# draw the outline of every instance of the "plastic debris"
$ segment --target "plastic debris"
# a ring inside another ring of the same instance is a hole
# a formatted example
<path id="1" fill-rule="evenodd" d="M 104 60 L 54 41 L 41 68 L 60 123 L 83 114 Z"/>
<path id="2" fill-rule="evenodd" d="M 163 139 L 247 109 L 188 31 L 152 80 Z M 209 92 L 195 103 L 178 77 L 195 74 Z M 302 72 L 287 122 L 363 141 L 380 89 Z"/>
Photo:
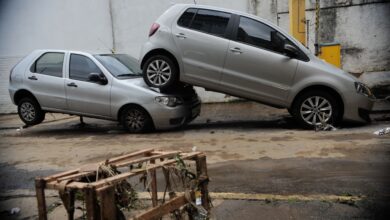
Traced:
<path id="1" fill-rule="evenodd" d="M 18 207 L 14 207 L 16 208 L 12 208 L 10 212 L 11 215 L 15 215 L 19 213 L 21 209 Z"/>
<path id="2" fill-rule="evenodd" d="M 317 126 L 316 126 L 315 130 L 318 131 L 335 131 L 338 129 L 333 126 L 329 124 L 322 124 Z"/>
<path id="3" fill-rule="evenodd" d="M 195 152 L 196 152 L 197 148 L 196 146 L 193 146 L 192 151 Z"/>
<path id="4" fill-rule="evenodd" d="M 381 136 L 385 135 L 390 134 L 390 127 L 386 127 L 388 128 L 384 128 L 374 132 L 375 135 Z"/>

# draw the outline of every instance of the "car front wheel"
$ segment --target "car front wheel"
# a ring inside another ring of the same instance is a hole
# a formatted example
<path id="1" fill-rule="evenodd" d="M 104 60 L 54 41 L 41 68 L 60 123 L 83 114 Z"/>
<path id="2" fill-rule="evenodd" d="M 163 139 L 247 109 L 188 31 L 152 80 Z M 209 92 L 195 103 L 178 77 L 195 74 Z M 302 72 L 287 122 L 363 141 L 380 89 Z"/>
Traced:
<path id="1" fill-rule="evenodd" d="M 341 121 L 341 112 L 340 105 L 334 97 L 328 93 L 323 91 L 310 91 L 305 93 L 299 97 L 294 104 L 293 108 L 291 109 L 293 115 L 297 120 L 300 124 L 307 128 L 313 128 L 327 124 L 336 125 Z"/>
<path id="2" fill-rule="evenodd" d="M 122 111 L 121 116 L 121 122 L 124 127 L 131 133 L 142 133 L 150 131 L 153 129 L 153 124 L 152 120 L 149 115 L 145 110 L 140 107 L 134 106 L 128 106 Z"/>
<path id="3" fill-rule="evenodd" d="M 163 89 L 167 89 L 177 83 L 178 77 L 178 69 L 174 63 L 169 57 L 161 55 L 153 56 L 147 60 L 143 68 L 143 75 L 145 83 L 151 87 Z"/>
<path id="4" fill-rule="evenodd" d="M 41 110 L 39 103 L 35 100 L 31 98 L 27 97 L 20 100 L 18 104 L 18 113 L 20 118 L 25 124 L 30 126 L 39 124 L 40 123 L 44 120 L 45 116 L 45 112 Z"/>

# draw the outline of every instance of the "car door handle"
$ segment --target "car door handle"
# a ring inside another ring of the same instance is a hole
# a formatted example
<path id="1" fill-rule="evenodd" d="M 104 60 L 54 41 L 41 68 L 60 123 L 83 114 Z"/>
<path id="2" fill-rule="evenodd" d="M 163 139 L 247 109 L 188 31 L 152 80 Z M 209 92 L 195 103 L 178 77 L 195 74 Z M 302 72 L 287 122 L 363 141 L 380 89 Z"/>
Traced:
<path id="1" fill-rule="evenodd" d="M 27 78 L 30 80 L 38 80 L 36 76 L 31 76 Z"/>
<path id="2" fill-rule="evenodd" d="M 78 87 L 75 83 L 71 82 L 73 83 L 68 83 L 67 86 L 72 87 Z"/>
<path id="3" fill-rule="evenodd" d="M 180 33 L 176 34 L 176 37 L 183 39 L 187 38 L 184 33 Z"/>
<path id="4" fill-rule="evenodd" d="M 234 53 L 239 54 L 243 53 L 240 48 L 236 47 L 232 48 L 230 48 L 230 51 Z"/>

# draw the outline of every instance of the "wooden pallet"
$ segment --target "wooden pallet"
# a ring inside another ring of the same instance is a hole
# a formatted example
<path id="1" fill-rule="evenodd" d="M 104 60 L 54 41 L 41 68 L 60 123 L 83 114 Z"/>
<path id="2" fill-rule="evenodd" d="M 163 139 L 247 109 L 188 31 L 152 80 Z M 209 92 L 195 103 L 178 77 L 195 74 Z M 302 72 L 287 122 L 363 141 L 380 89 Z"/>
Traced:
<path id="1" fill-rule="evenodd" d="M 195 152 L 185 153 L 178 151 L 160 151 L 152 149 L 147 149 L 108 159 L 99 163 L 89 164 L 76 169 L 56 174 L 43 178 L 39 177 L 35 179 L 36 196 L 38 203 L 39 220 L 47 220 L 47 214 L 45 198 L 45 189 L 58 190 L 63 201 L 68 214 L 68 219 L 73 219 L 74 211 L 75 191 L 83 191 L 85 200 L 87 219 L 91 220 L 100 219 L 116 219 L 117 214 L 115 200 L 115 186 L 125 179 L 150 173 L 151 179 L 151 196 L 153 208 L 137 216 L 136 219 L 154 219 L 159 218 L 193 201 L 189 201 L 188 196 L 182 195 L 171 198 L 163 204 L 158 204 L 156 171 L 160 170 L 165 171 L 164 166 L 176 164 L 175 156 L 179 155 L 182 160 L 191 160 L 196 162 L 196 171 L 198 181 L 203 183 L 200 185 L 202 205 L 206 210 L 210 210 L 208 191 L 208 179 L 206 157 L 202 152 Z M 149 164 L 145 168 L 137 169 L 131 169 L 116 175 L 90 182 L 83 182 L 79 180 L 87 177 L 94 180 L 101 164 L 107 165 L 111 165 L 117 168 L 135 166 L 141 163 L 145 163 Z"/>

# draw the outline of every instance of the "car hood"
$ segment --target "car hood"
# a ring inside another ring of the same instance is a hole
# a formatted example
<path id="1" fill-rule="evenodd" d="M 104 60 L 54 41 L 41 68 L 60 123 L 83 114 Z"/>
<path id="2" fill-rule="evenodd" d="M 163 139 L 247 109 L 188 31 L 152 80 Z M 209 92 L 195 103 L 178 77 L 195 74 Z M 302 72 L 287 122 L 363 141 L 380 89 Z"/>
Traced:
<path id="1" fill-rule="evenodd" d="M 319 58 L 315 57 L 314 62 L 318 65 L 322 67 L 321 69 L 324 69 L 325 71 L 340 77 L 351 80 L 352 81 L 359 81 L 359 79 L 351 74 L 331 64 L 330 64 Z"/>
<path id="2" fill-rule="evenodd" d="M 142 77 L 133 77 L 135 78 L 123 79 L 119 80 L 121 83 L 127 86 L 144 90 L 150 91 L 156 93 L 161 93 L 159 89 L 149 87 L 144 81 Z"/>
<path id="3" fill-rule="evenodd" d="M 135 77 L 137 78 L 133 78 L 120 80 L 122 84 L 125 84 L 125 86 L 132 87 L 147 92 L 152 93 L 155 95 L 170 95 L 182 97 L 192 96 L 196 95 L 196 94 L 195 90 L 191 87 L 183 88 L 166 92 L 161 92 L 160 89 L 156 88 L 150 87 L 145 83 L 142 77 Z"/>

